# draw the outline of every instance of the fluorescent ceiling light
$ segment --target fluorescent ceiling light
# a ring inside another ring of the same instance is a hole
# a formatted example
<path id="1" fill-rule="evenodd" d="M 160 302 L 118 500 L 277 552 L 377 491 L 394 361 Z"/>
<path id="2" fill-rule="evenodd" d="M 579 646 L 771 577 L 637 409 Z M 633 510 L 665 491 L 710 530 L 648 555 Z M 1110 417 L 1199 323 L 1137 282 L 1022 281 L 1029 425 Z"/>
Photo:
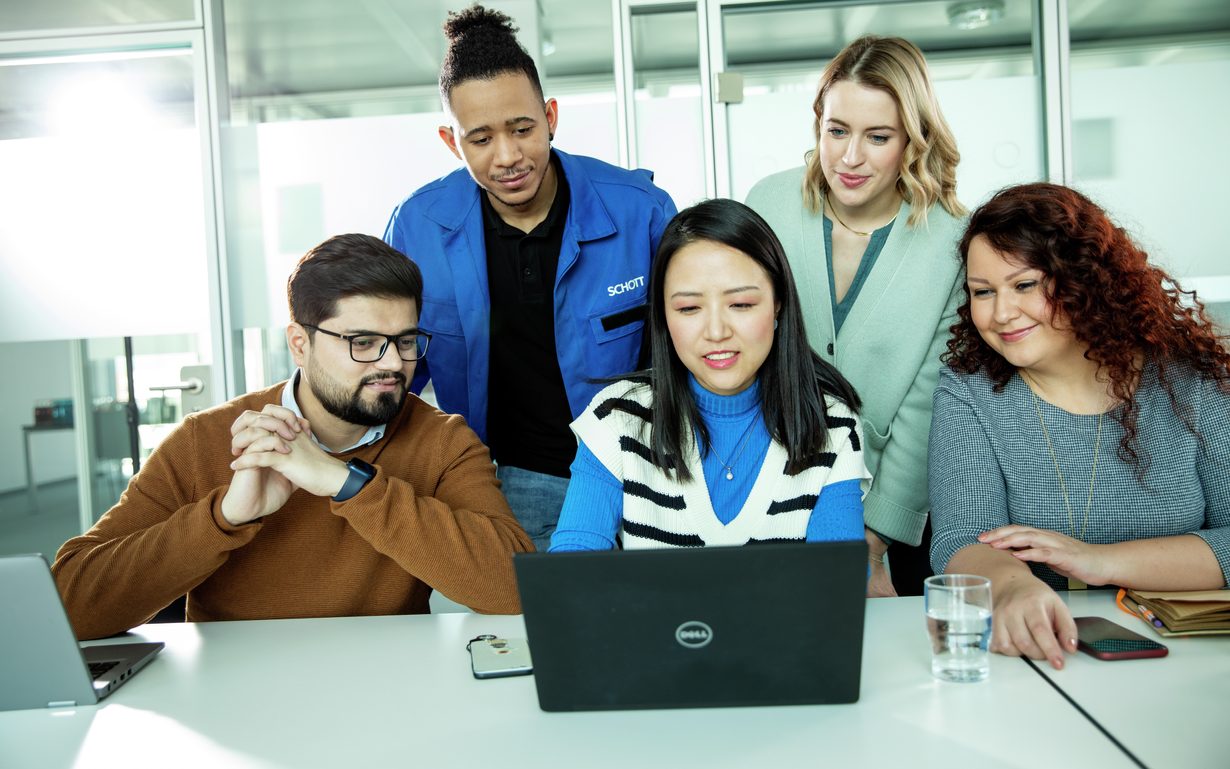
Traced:
<path id="1" fill-rule="evenodd" d="M 32 56 L 0 57 L 0 66 L 19 66 L 70 63 L 84 63 L 191 55 L 191 47 L 175 47 L 173 48 L 160 48 L 60 54 L 50 55 L 37 54 Z"/>

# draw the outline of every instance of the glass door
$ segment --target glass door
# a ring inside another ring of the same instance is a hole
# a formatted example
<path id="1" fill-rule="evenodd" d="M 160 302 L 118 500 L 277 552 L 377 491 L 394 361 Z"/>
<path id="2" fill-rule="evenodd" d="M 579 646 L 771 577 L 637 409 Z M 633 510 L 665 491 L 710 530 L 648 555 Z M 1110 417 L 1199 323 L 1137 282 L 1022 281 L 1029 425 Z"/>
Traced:
<path id="1" fill-rule="evenodd" d="M 713 195 L 712 174 L 706 167 L 711 158 L 711 134 L 706 127 L 709 104 L 703 68 L 704 59 L 700 31 L 705 8 L 694 2 L 661 2 L 657 0 L 619 0 L 624 34 L 622 57 L 626 89 L 622 96 L 622 111 L 627 117 L 628 132 L 627 167 L 653 170 L 656 184 L 670 194 L 679 210 Z"/>

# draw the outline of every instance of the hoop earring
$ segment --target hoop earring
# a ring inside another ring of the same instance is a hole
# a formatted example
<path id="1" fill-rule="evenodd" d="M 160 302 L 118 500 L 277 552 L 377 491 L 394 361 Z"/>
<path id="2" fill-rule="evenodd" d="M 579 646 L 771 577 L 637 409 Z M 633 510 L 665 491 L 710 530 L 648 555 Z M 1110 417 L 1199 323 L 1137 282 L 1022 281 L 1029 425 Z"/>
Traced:
<path id="1" fill-rule="evenodd" d="M 777 330 L 778 326 L 778 321 L 779 320 L 775 319 L 774 324 L 774 330 Z"/>

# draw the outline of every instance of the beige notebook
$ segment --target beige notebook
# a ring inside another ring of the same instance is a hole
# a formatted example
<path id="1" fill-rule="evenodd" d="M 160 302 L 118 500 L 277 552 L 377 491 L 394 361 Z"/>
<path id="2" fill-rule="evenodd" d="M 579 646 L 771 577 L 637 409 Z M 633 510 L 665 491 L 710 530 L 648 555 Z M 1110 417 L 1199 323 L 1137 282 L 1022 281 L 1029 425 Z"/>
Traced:
<path id="1" fill-rule="evenodd" d="M 1131 610 L 1143 606 L 1151 610 L 1163 624 L 1163 628 L 1153 628 L 1162 636 L 1230 634 L 1230 590 L 1218 590 L 1179 592 L 1142 591 L 1128 590 L 1124 602 Z"/>

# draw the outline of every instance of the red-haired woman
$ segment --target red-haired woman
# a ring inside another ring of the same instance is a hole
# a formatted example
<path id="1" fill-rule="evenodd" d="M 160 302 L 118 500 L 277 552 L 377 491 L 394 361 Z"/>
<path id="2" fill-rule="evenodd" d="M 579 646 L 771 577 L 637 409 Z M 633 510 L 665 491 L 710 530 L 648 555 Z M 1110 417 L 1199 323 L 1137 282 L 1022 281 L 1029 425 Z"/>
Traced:
<path id="1" fill-rule="evenodd" d="M 1193 293 L 1184 292 L 1091 201 L 1068 188 L 1047 184 L 1032 184 L 1003 190 L 973 214 L 959 248 L 967 269 L 966 294 L 935 395 L 929 459 L 930 495 L 934 529 L 932 563 L 937 572 L 979 574 L 993 580 L 995 652 L 1049 660 L 1057 670 L 1078 644 L 1072 615 L 1054 590 L 1113 585 L 1153 590 L 1195 590 L 1225 588 L 1230 570 L 1230 356 Z"/>

